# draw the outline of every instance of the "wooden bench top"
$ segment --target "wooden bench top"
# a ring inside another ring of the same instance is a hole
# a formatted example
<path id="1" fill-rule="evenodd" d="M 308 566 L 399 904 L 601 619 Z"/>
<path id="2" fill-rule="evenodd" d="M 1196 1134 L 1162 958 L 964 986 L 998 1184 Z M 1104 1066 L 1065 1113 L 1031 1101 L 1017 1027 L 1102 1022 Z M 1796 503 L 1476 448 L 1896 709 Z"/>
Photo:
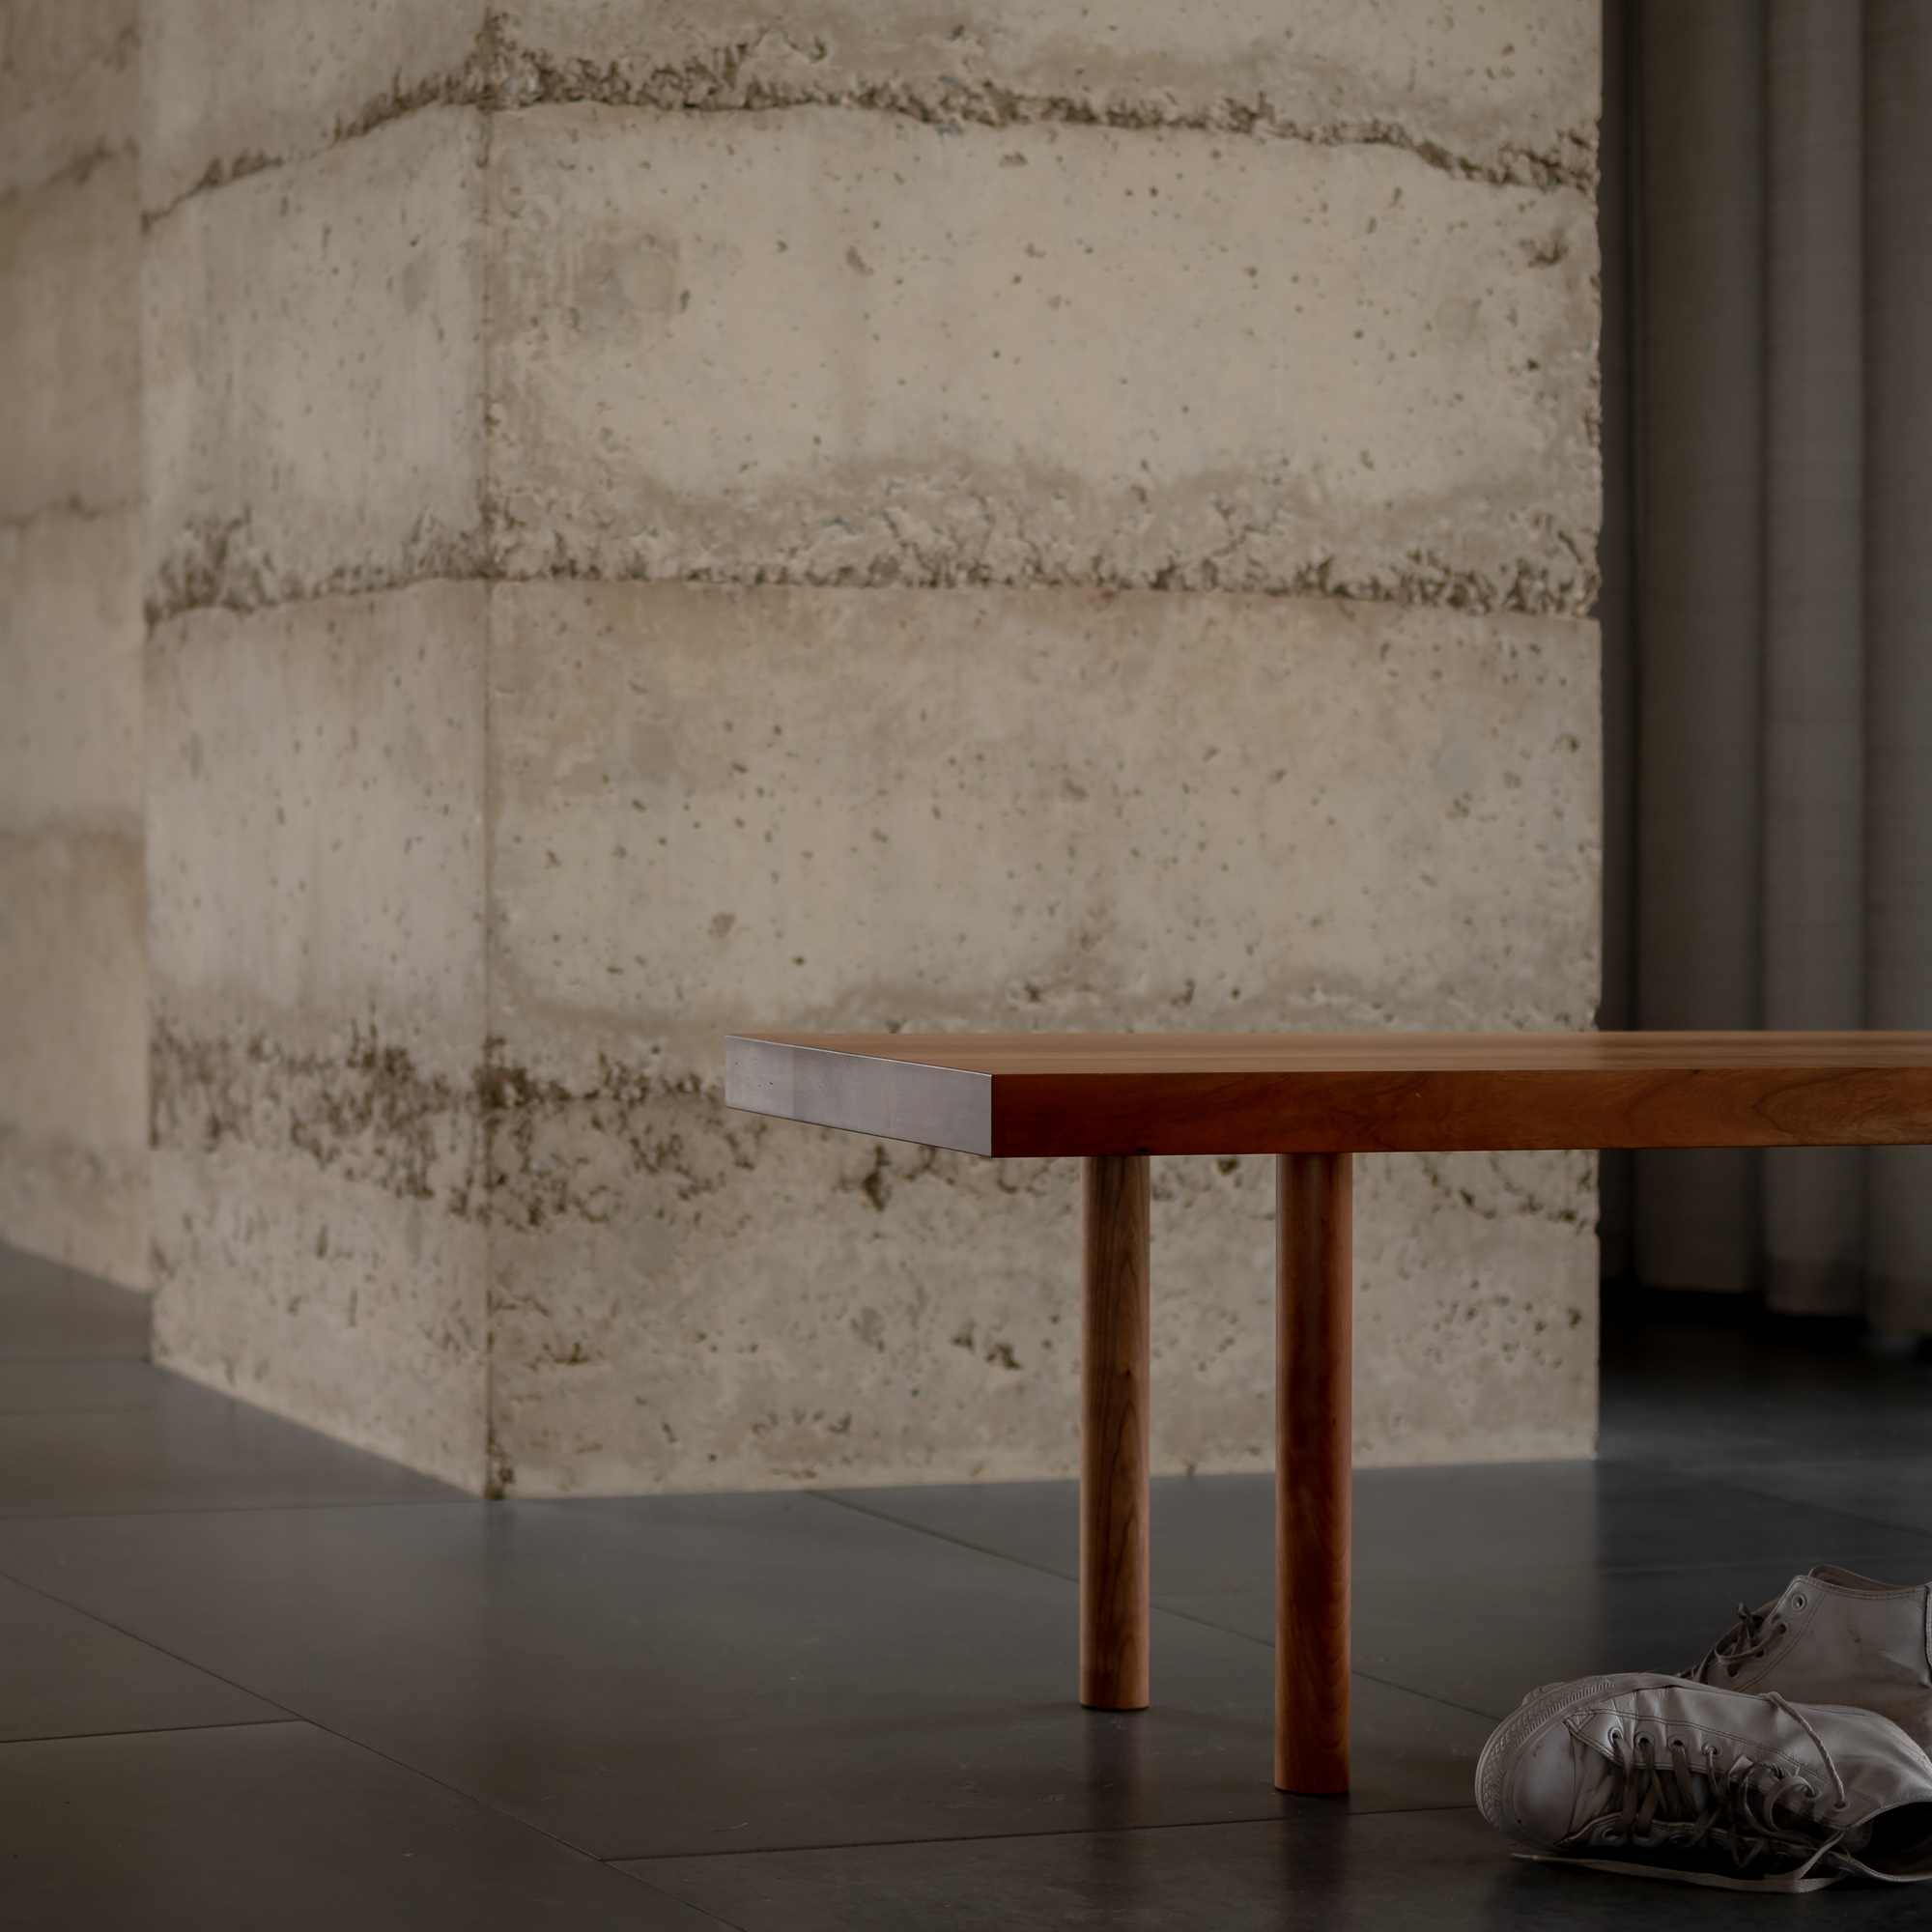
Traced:
<path id="1" fill-rule="evenodd" d="M 726 1038 L 726 1104 L 750 1112 L 980 1154 L 1012 1156 L 1904 1144 L 1932 1143 L 1932 1033 L 1657 1032 L 1572 1034 L 1019 1035 L 741 1035 Z"/>

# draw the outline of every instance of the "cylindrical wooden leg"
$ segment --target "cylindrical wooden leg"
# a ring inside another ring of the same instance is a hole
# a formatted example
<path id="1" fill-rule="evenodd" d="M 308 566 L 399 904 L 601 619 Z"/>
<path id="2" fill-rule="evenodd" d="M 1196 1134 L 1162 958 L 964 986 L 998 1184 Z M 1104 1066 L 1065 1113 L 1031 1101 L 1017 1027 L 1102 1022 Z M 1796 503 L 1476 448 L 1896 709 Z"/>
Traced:
<path id="1" fill-rule="evenodd" d="M 1112 1710 L 1142 1709 L 1149 1701 L 1150 1598 L 1149 1546 L 1150 1173 L 1147 1155 L 1088 1157 L 1083 1161 L 1083 1273 L 1080 1601 L 1080 1700 L 1084 1706 Z"/>
<path id="2" fill-rule="evenodd" d="M 1280 1155 L 1278 1166 L 1278 1228 L 1275 1787 L 1310 1795 L 1344 1792 L 1350 1785 L 1351 1282 L 1351 1156 L 1346 1152 Z"/>

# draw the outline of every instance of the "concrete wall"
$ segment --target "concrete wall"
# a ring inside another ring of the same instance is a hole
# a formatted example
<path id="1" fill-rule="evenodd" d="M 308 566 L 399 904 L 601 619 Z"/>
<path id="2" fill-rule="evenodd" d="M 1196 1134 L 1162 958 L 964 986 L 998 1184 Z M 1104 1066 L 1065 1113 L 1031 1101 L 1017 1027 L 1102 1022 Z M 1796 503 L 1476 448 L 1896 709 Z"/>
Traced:
<path id="1" fill-rule="evenodd" d="M 15 0 L 0 16 L 0 1237 L 130 1286 L 148 1281 L 148 1226 L 141 659 L 141 522 L 137 9 L 131 0 Z"/>
<path id="2" fill-rule="evenodd" d="M 1596 776 L 1589 630 L 1571 619 L 1464 613 L 1336 599 L 1053 588 L 862 590 L 542 582 L 500 585 L 492 598 L 492 1023 L 504 1087 L 493 1136 L 493 1423 L 499 1461 L 527 1489 L 1035 1474 L 1072 1466 L 1078 1253 L 1073 1164 L 979 1161 L 726 1115 L 717 1097 L 721 1033 L 753 1014 L 806 1028 L 1570 1026 L 1587 1017 Z M 1363 1161 L 1360 1455 L 1380 1462 L 1578 1453 L 1588 1447 L 1594 1252 L 1586 1157 Z M 1157 1445 L 1164 1466 L 1250 1467 L 1270 1456 L 1272 1162 L 1163 1162 L 1155 1209 Z"/>
<path id="3" fill-rule="evenodd" d="M 483 1049 L 484 588 L 478 583 L 428 581 L 385 595 L 293 599 L 256 612 L 192 609 L 156 623 L 148 655 L 157 1353 L 177 1367 L 455 1480 L 478 1481 L 485 1436 L 485 1231 L 473 1092 Z"/>
<path id="4" fill-rule="evenodd" d="M 728 1116 L 719 1095 L 725 1027 L 1583 1027 L 1596 998 L 1595 291 L 1591 191 L 1597 14 L 1583 4 L 1170 9 L 597 6 L 296 8 L 154 7 L 144 36 L 148 701 L 158 1346 L 186 1371 L 468 1484 L 517 1493 L 1065 1473 L 1073 1462 L 1075 1179 L 1067 1163 L 979 1163 Z M 1582 1155 L 1362 1162 L 1357 1455 L 1378 1462 L 1586 1454 L 1594 1421 L 1594 1174 Z M 1163 1163 L 1156 1182 L 1157 1431 L 1163 1467 L 1258 1466 L 1268 1439 L 1270 1177 L 1264 1161 Z"/>

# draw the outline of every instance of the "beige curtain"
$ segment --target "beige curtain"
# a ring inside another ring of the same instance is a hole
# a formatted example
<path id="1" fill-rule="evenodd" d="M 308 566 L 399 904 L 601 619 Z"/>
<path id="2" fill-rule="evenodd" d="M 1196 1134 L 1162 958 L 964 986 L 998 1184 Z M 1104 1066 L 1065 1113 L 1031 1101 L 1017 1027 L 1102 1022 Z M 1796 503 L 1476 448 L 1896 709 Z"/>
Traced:
<path id="1" fill-rule="evenodd" d="M 1608 785 L 1605 1026 L 1699 1027 L 1932 1027 L 1932 0 L 1612 0 L 1605 16 L 1605 694 Z M 1605 1267 L 1659 1287 L 1762 1291 L 1786 1313 L 1862 1314 L 1880 1330 L 1932 1333 L 1932 1150 L 1644 1153 L 1606 1174 Z"/>

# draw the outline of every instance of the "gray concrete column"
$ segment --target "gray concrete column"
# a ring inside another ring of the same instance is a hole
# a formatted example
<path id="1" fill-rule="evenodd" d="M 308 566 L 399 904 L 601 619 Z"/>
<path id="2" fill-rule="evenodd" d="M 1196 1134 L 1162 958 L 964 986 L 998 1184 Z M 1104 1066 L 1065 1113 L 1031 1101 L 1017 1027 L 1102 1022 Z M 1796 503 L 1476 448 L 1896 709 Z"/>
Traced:
<path id="1" fill-rule="evenodd" d="M 1637 1015 L 1645 1028 L 1747 1028 L 1759 1024 L 1759 743 L 1761 156 L 1763 10 L 1749 0 L 1711 0 L 1692 8 L 1653 0 L 1641 11 L 1644 72 L 1643 581 L 1639 627 Z M 1634 1252 L 1639 1274 L 1656 1285 L 1742 1290 L 1755 1278 L 1758 1167 L 1746 1151 L 1718 1151 L 1638 1156 Z"/>
<path id="2" fill-rule="evenodd" d="M 148 1284 L 150 1254 L 142 710 L 140 206 L 136 154 L 140 65 L 135 0 L 27 5 L 0 9 L 0 1239 L 135 1288 Z"/>
<path id="3" fill-rule="evenodd" d="M 1851 0 L 1773 0 L 1766 12 L 1763 739 L 1763 1024 L 1775 1028 L 1856 1028 L 1863 1022 L 1861 261 L 1861 7 Z M 1765 1155 L 1765 1290 L 1770 1305 L 1789 1313 L 1855 1314 L 1862 1304 L 1862 1155 L 1855 1149 L 1772 1151 Z"/>
<path id="4" fill-rule="evenodd" d="M 776 11 L 440 0 L 228 8 L 152 0 L 142 14 L 148 795 L 158 1353 L 167 1365 L 465 1485 L 509 1495 L 1047 1476 L 1071 1467 L 1073 1196 L 1066 1175 L 744 1126 L 718 1091 L 727 1028 L 1578 1028 L 1598 996 L 1596 256 L 1597 0 L 1451 10 L 1170 8 L 791 0 Z M 1585 1454 L 1595 1410 L 1591 1155 L 1370 1163 L 1361 1184 L 1354 1451 L 1364 1462 Z M 1262 1466 L 1271 1435 L 1272 1307 L 1253 1167 L 1163 1169 L 1156 1466 Z"/>
<path id="5" fill-rule="evenodd" d="M 1596 1023 L 1605 1031 L 1625 1031 L 1634 1025 L 1635 622 L 1640 565 L 1634 468 L 1638 457 L 1635 383 L 1638 285 L 1634 227 L 1638 53 L 1630 0 L 1613 0 L 1604 8 L 1603 105 L 1598 156 L 1598 225 L 1603 315 L 1601 337 L 1603 519 L 1598 550 L 1601 583 L 1597 608 L 1603 653 L 1604 845 L 1603 983 Z M 1631 1268 L 1632 1155 L 1626 1151 L 1605 1151 L 1599 1158 L 1599 1258 L 1604 1278 L 1621 1277 Z"/>
<path id="6" fill-rule="evenodd" d="M 1932 11 L 1917 0 L 1870 0 L 1864 11 L 1866 811 L 1866 1021 L 1877 1028 L 1932 1026 L 1932 762 L 1926 740 L 1932 722 Z M 1868 1313 L 1879 1327 L 1932 1332 L 1932 1149 L 1875 1151 L 1868 1168 Z"/>

